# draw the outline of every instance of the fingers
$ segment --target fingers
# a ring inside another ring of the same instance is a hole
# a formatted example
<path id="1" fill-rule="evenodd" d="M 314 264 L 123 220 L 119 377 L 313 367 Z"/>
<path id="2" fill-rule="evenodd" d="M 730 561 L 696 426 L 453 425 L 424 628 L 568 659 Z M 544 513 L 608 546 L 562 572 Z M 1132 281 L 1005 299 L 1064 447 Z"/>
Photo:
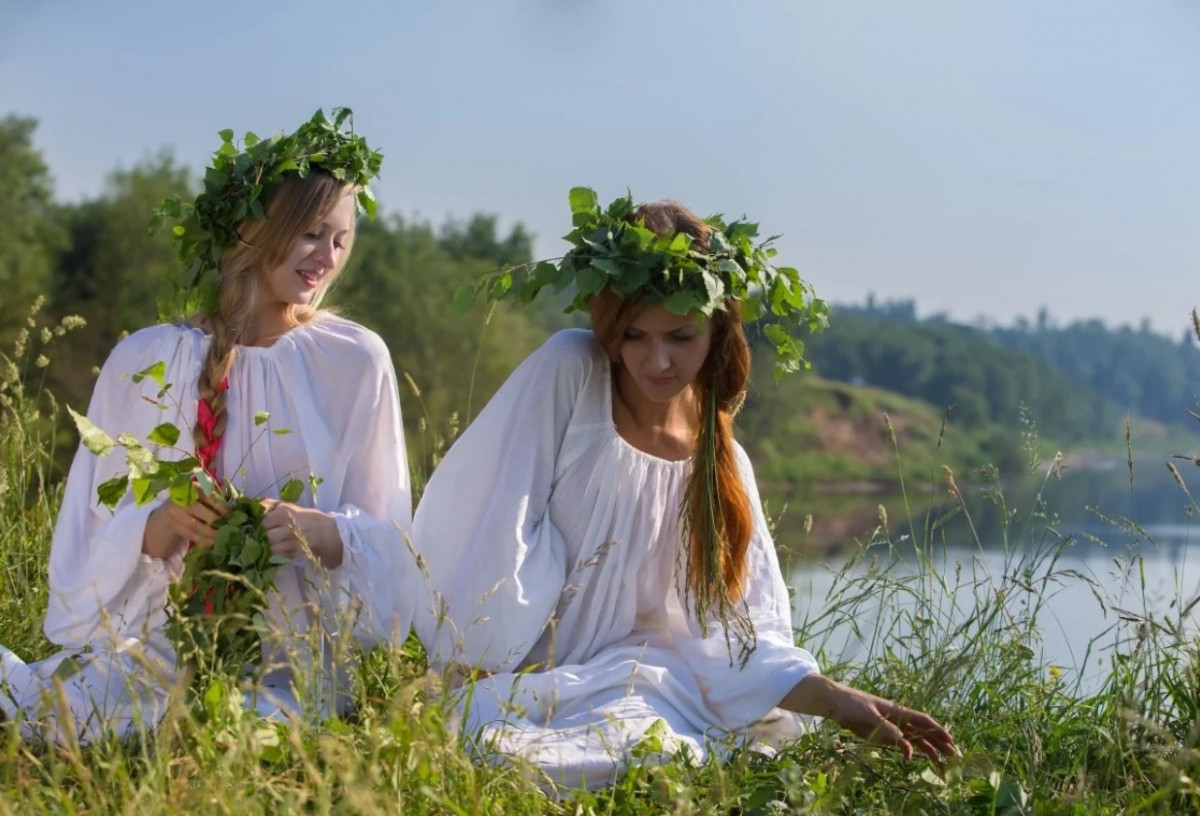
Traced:
<path id="1" fill-rule="evenodd" d="M 303 547 L 300 541 L 300 533 L 299 522 L 286 503 L 270 500 L 272 503 L 263 519 L 263 524 L 271 551 L 285 558 L 296 558 L 303 554 Z"/>
<path id="2" fill-rule="evenodd" d="M 917 751 L 939 764 L 945 757 L 958 754 L 952 737 L 945 727 L 925 713 L 894 704 L 884 699 L 863 694 L 858 698 L 862 706 L 855 711 L 851 710 L 842 724 L 873 744 L 897 748 L 907 760 L 911 760 Z"/>
<path id="3" fill-rule="evenodd" d="M 176 535 L 201 545 L 210 545 L 216 537 L 215 525 L 224 515 L 227 510 L 212 505 L 206 502 L 198 501 L 186 507 L 170 504 L 164 505 L 171 527 Z"/>

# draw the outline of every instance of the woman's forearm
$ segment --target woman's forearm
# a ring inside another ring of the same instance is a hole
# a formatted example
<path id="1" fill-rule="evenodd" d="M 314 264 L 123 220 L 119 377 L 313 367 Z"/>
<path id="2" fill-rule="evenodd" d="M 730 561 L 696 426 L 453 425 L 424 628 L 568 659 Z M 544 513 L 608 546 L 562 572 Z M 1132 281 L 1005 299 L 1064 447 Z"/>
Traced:
<path id="1" fill-rule="evenodd" d="M 779 704 L 780 708 L 804 715 L 829 717 L 833 711 L 831 705 L 833 697 L 845 689 L 838 683 L 820 674 L 811 674 L 805 677 L 790 690 Z"/>

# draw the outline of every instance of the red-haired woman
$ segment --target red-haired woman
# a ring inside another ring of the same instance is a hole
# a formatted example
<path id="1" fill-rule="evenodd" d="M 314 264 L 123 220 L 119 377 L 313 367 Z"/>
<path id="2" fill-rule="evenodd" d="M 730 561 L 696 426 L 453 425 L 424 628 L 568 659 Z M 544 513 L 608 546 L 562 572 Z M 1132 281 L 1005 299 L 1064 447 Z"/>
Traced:
<path id="1" fill-rule="evenodd" d="M 685 746 L 700 761 L 716 737 L 775 742 L 801 734 L 797 713 L 828 717 L 864 737 L 936 759 L 955 750 L 950 734 L 934 718 L 822 677 L 812 656 L 794 644 L 789 598 L 746 454 L 732 436 L 732 416 L 745 392 L 751 364 L 737 299 L 728 301 L 708 319 L 670 311 L 646 297 L 602 290 L 587 301 L 593 329 L 560 332 L 523 362 L 438 466 L 417 509 L 414 534 L 434 588 L 429 616 L 418 614 L 417 627 L 435 665 L 459 673 L 470 684 L 462 690 L 465 725 L 493 760 L 511 757 L 540 769 L 553 786 L 597 786 L 612 782 L 632 760 L 632 749 L 650 733 L 660 736 L 666 753 Z M 658 235 L 685 233 L 701 252 L 708 245 L 710 226 L 676 203 L 666 202 L 638 207 L 631 219 Z"/>

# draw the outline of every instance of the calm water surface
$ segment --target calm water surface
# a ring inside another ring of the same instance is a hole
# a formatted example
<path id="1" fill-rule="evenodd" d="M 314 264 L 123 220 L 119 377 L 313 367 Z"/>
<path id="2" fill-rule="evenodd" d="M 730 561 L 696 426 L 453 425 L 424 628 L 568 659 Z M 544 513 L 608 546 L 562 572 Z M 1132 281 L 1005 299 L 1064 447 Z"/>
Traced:
<path id="1" fill-rule="evenodd" d="M 835 586 L 835 572 L 880 523 L 879 504 L 885 505 L 892 551 L 885 545 L 871 549 L 894 577 L 915 572 L 919 549 L 957 592 L 939 592 L 944 606 L 966 616 L 973 607 L 971 583 L 1000 585 L 1005 575 L 1063 544 L 1051 581 L 1038 581 L 1035 588 L 1045 601 L 1038 617 L 1042 660 L 1089 685 L 1104 673 L 1115 645 L 1134 631 L 1121 617 L 1150 614 L 1178 619 L 1178 609 L 1200 596 L 1200 550 L 1192 551 L 1200 537 L 1200 514 L 1189 513 L 1190 502 L 1160 458 L 1136 461 L 1132 488 L 1127 463 L 1118 460 L 1089 470 L 1069 470 L 1060 478 L 1044 482 L 1042 518 L 1031 518 L 1038 485 L 1004 489 L 1011 514 L 1007 542 L 1000 507 L 977 492 L 967 495 L 965 514 L 942 486 L 909 493 L 914 523 L 910 528 L 902 497 L 799 497 L 776 493 L 763 496 L 770 516 L 779 513 L 776 539 L 790 584 L 796 591 L 796 623 L 817 616 Z M 844 626 L 824 636 L 828 657 L 861 660 L 870 647 Z M 880 613 L 868 603 L 855 616 L 859 628 L 870 632 Z M 1200 498 L 1200 471 L 1183 461 L 1179 469 L 1196 496 Z M 1200 631 L 1200 612 L 1194 610 L 1184 619 L 1193 631 Z M 810 532 L 805 532 L 804 516 L 813 515 Z M 850 573 L 863 575 L 866 566 L 858 565 Z"/>

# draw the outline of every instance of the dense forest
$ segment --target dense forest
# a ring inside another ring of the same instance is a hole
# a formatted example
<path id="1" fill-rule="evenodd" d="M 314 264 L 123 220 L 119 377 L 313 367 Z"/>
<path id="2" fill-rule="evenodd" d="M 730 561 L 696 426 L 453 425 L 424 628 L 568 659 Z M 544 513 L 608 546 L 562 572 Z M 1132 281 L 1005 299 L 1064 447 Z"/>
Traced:
<path id="1" fill-rule="evenodd" d="M 1127 325 L 1111 328 L 1098 319 L 1079 320 L 1060 327 L 1045 307 L 1031 320 L 1019 317 L 1010 327 L 956 325 L 941 314 L 919 319 L 915 302 L 907 300 L 878 304 L 871 297 L 865 306 L 839 306 L 832 330 L 814 341 L 814 354 L 826 376 L 842 379 L 861 377 L 864 381 L 940 404 L 958 403 L 962 422 L 977 422 L 980 412 L 971 397 L 985 381 L 991 419 L 1004 422 L 1014 393 L 1064 439 L 1092 438 L 1107 433 L 1116 419 L 1132 414 L 1172 425 L 1195 425 L 1187 411 L 1196 407 L 1200 378 L 1200 352 L 1191 326 L 1174 339 L 1152 331 L 1145 319 L 1137 329 Z M 1009 369 L 1008 373 L 983 379 L 981 369 L 990 369 L 997 363 Z M 941 378 L 927 367 L 935 358 L 939 369 L 949 368 L 951 375 Z M 957 399 L 947 390 L 946 380 L 960 388 Z M 1190 304 L 1182 304 L 1178 318 L 1186 321 Z M 964 373 L 968 366 L 977 369 L 974 376 Z"/>
<path id="2" fill-rule="evenodd" d="M 767 474 L 792 481 L 869 477 L 892 466 L 886 462 L 864 465 L 875 454 L 844 445 L 822 458 L 834 413 L 860 416 L 850 435 L 881 434 L 883 405 L 907 415 L 901 422 L 922 452 L 934 451 L 940 418 L 947 412 L 958 463 L 1013 462 L 1022 412 L 1034 417 L 1045 435 L 1062 444 L 1114 438 L 1127 412 L 1167 422 L 1185 422 L 1200 371 L 1200 349 L 1144 331 L 1108 330 L 1096 321 L 1055 329 L 1044 316 L 1037 324 L 987 330 L 955 325 L 939 318 L 917 320 L 913 303 L 836 308 L 830 330 L 807 339 L 816 377 L 788 378 L 776 386 L 767 366 L 759 367 L 740 424 L 757 461 Z M 70 405 L 85 406 L 97 368 L 123 334 L 154 322 L 158 283 L 175 262 L 167 235 L 148 235 L 149 214 L 167 195 L 192 189 L 192 175 L 167 152 L 151 155 L 131 167 L 114 169 L 99 195 L 73 204 L 55 201 L 51 172 L 35 145 L 36 122 L 12 115 L 0 122 L 0 353 L 8 354 L 38 296 L 47 298 L 34 327 L 53 325 L 64 315 L 83 315 L 88 326 L 53 342 L 50 367 L 30 366 L 27 376 Z M 531 260 L 532 238 L 519 223 L 503 234 L 494 215 L 477 213 L 439 226 L 389 213 L 360 225 L 351 262 L 328 301 L 342 313 L 377 331 L 390 347 L 399 376 L 413 466 L 426 473 L 448 441 L 486 401 L 515 365 L 552 331 L 569 324 L 557 303 L 545 302 L 531 309 L 455 314 L 451 304 L 454 287 L 500 265 Z M 887 403 L 884 390 L 929 403 Z"/>

